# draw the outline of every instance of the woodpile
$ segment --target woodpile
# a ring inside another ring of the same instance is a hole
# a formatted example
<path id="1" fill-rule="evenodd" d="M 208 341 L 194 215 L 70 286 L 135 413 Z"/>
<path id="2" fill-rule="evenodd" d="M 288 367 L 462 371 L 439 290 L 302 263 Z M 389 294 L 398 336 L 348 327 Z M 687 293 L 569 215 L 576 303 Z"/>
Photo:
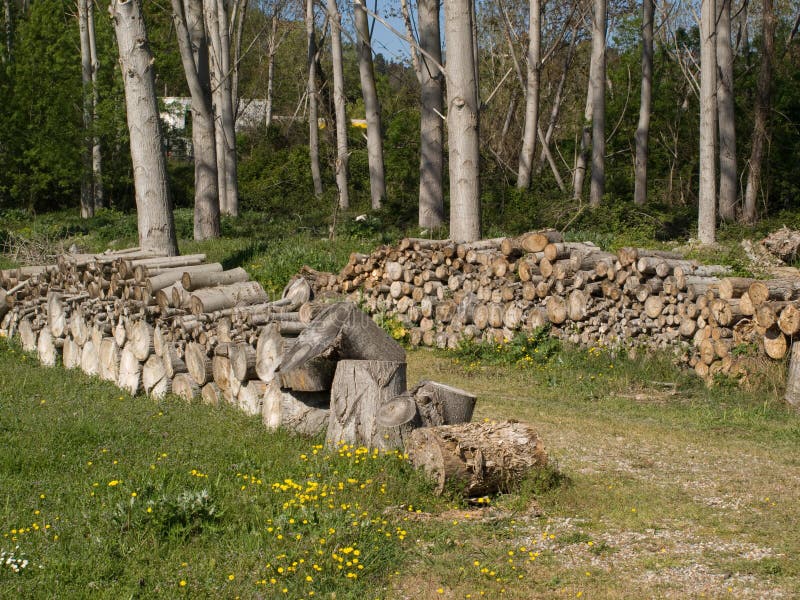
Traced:
<path id="1" fill-rule="evenodd" d="M 791 263 L 797 260 L 800 249 L 800 231 L 790 229 L 785 226 L 780 229 L 771 233 L 761 241 L 761 245 L 771 254 L 786 263 Z"/>
<path id="2" fill-rule="evenodd" d="M 206 264 L 204 255 L 158 257 L 133 249 L 115 252 L 61 255 L 53 265 L 12 269 L 0 272 L 1 334 L 10 337 L 18 336 L 24 350 L 36 353 L 44 366 L 63 365 L 112 382 L 132 394 L 145 393 L 159 398 L 171 393 L 188 400 L 199 399 L 208 404 L 230 403 L 250 415 L 259 416 L 267 429 L 285 428 L 304 435 L 325 435 L 330 448 L 345 443 L 387 450 L 410 447 L 413 433 L 424 429 L 439 448 L 425 456 L 441 456 L 446 466 L 436 475 L 439 492 L 450 481 L 468 496 L 506 490 L 529 470 L 542 465 L 542 452 L 529 462 L 522 456 L 503 464 L 498 458 L 527 452 L 528 446 L 513 447 L 507 440 L 520 439 L 519 424 L 499 425 L 496 432 L 478 435 L 460 457 L 452 442 L 459 426 L 469 425 L 476 397 L 464 391 L 428 380 L 407 391 L 405 350 L 353 302 L 326 303 L 315 297 L 311 283 L 320 275 L 310 271 L 288 283 L 280 300 L 270 302 L 264 290 L 241 269 L 224 270 L 220 264 Z M 417 461 L 418 465 L 433 473 L 436 467 Z M 530 239 L 519 240 L 519 248 L 528 247 Z M 420 441 L 412 445 L 419 456 Z M 464 467 L 450 469 L 459 460 Z"/>
<path id="3" fill-rule="evenodd" d="M 455 349 L 463 340 L 497 342 L 513 338 L 515 334 L 549 324 L 553 334 L 569 342 L 586 346 L 671 348 L 706 380 L 718 373 L 738 373 L 737 348 L 757 351 L 773 359 L 783 359 L 800 329 L 800 281 L 792 279 L 758 280 L 733 276 L 729 266 L 703 265 L 670 252 L 623 248 L 615 253 L 606 252 L 589 242 L 565 242 L 557 231 L 545 230 L 516 237 L 457 244 L 450 241 L 406 238 L 395 247 L 381 246 L 369 254 L 354 254 L 339 274 L 319 273 L 305 267 L 303 271 L 316 290 L 345 295 L 362 302 L 368 312 L 392 315 L 401 322 L 411 344 Z"/>

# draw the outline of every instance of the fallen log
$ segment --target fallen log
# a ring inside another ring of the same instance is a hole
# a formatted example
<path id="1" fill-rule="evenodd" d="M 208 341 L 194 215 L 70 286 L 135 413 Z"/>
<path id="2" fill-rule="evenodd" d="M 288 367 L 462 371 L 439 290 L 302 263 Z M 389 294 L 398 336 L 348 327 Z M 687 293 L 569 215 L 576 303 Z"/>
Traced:
<path id="1" fill-rule="evenodd" d="M 408 437 L 406 450 L 413 465 L 425 471 L 434 483 L 436 493 L 441 494 L 446 489 L 452 489 L 466 497 L 473 497 L 513 491 L 531 472 L 548 466 L 548 459 L 542 443 L 532 426 L 514 421 L 484 423 L 468 423 L 416 429 Z"/>

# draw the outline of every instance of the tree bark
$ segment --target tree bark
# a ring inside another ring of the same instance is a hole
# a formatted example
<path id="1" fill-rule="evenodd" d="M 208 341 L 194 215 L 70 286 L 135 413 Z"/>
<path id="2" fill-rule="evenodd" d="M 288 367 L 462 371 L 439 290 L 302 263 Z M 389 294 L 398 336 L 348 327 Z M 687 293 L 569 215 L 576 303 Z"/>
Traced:
<path id="1" fill-rule="evenodd" d="M 719 139 L 719 160 L 720 172 L 719 195 L 719 214 L 722 221 L 731 222 L 736 219 L 737 190 L 738 190 L 736 152 L 736 136 L 735 127 L 733 54 L 731 44 L 731 0 L 717 0 L 718 10 L 716 47 L 719 76 L 717 99 Z"/>
<path id="2" fill-rule="evenodd" d="M 448 50 L 446 71 L 448 96 L 447 125 L 448 131 L 450 183 L 450 238 L 458 242 L 477 241 L 481 236 L 481 217 L 479 175 L 480 160 L 479 137 L 479 103 L 473 42 L 474 4 L 469 0 L 453 0 L 445 3 L 445 33 Z"/>
<path id="3" fill-rule="evenodd" d="M 109 8 L 114 24 L 124 82 L 127 113 L 136 197 L 139 245 L 142 250 L 171 255 L 178 253 L 162 138 L 152 65 L 153 57 L 149 49 L 144 21 L 141 12 L 140 0 L 112 0 Z"/>
<path id="4" fill-rule="evenodd" d="M 701 40 L 700 122 L 700 166 L 698 232 L 699 241 L 704 244 L 713 244 L 715 240 L 716 218 L 716 188 L 715 165 L 716 159 L 715 146 L 717 113 L 716 108 L 717 74 L 715 28 L 717 13 L 715 0 L 702 0 L 700 32 Z"/>
<path id="5" fill-rule="evenodd" d="M 89 46 L 88 13 L 90 4 L 88 0 L 78 0 L 78 15 L 80 40 L 82 95 L 82 107 L 84 134 L 82 153 L 81 193 L 81 218 L 91 218 L 94 214 L 94 200 L 92 180 L 92 164 L 93 142 L 91 131 L 93 126 L 92 85 L 92 69 L 91 54 Z"/>
<path id="6" fill-rule="evenodd" d="M 649 146 L 649 134 L 652 99 L 653 55 L 654 35 L 654 0 L 643 0 L 642 33 L 642 71 L 640 105 L 639 120 L 635 138 L 636 144 L 634 202 L 638 205 L 645 204 L 647 197 L 647 177 Z"/>
<path id="7" fill-rule="evenodd" d="M 267 85 L 265 105 L 265 125 L 268 129 L 272 124 L 273 110 L 274 84 L 274 76 L 275 58 L 277 47 L 278 16 L 275 13 L 272 18 L 267 61 L 268 59 L 268 66 Z"/>
<path id="8" fill-rule="evenodd" d="M 401 440 L 391 434 L 387 428 L 380 426 L 377 419 L 381 407 L 406 390 L 406 363 L 376 360 L 343 360 L 338 363 L 331 393 L 330 418 L 325 442 L 331 449 L 342 443 L 361 445 L 371 448 L 390 449 L 401 447 Z"/>
<path id="9" fill-rule="evenodd" d="M 443 138 L 444 128 L 442 115 L 444 111 L 443 88 L 443 77 L 438 65 L 432 62 L 442 63 L 440 24 L 440 0 L 418 0 L 418 24 L 420 48 L 426 52 L 420 55 L 418 76 L 420 83 L 421 98 L 420 113 L 420 174 L 419 197 L 419 227 L 424 228 L 438 228 L 444 223 L 443 177 L 444 159 L 443 151 L 444 143 Z"/>
<path id="10" fill-rule="evenodd" d="M 416 429 L 410 434 L 406 447 L 412 464 L 424 470 L 436 486 L 436 494 L 442 494 L 447 486 L 456 485 L 464 496 L 469 497 L 512 491 L 531 471 L 547 466 L 548 459 L 541 440 L 530 425 L 509 421 L 485 423 L 468 423 Z"/>
<path id="11" fill-rule="evenodd" d="M 89 41 L 89 49 L 91 60 L 92 100 L 92 108 L 93 130 L 92 137 L 92 180 L 94 207 L 95 210 L 103 207 L 105 202 L 104 190 L 102 178 L 102 151 L 99 137 L 95 129 L 98 119 L 99 90 L 98 79 L 99 63 L 96 44 L 96 31 L 94 21 L 94 2 L 88 2 L 87 20 Z"/>
<path id="12" fill-rule="evenodd" d="M 371 205 L 374 210 L 379 209 L 386 195 L 386 189 L 382 139 L 382 132 L 380 106 L 375 82 L 370 31 L 368 17 L 364 0 L 354 0 L 354 16 L 355 26 L 358 38 L 357 47 L 359 70 L 367 124 L 367 142 L 370 179 Z"/>
<path id="13" fill-rule="evenodd" d="M 529 7 L 529 44 L 527 62 L 526 106 L 523 133 L 522 147 L 519 158 L 517 189 L 529 189 L 531 182 L 531 175 L 537 134 L 539 123 L 539 109 L 541 58 L 541 4 L 539 0 L 530 0 Z"/>
<path id="14" fill-rule="evenodd" d="M 216 76 L 214 83 L 218 91 L 216 104 L 217 124 L 220 128 L 221 136 L 218 136 L 217 151 L 224 153 L 224 189 L 220 189 L 220 212 L 226 215 L 239 216 L 235 123 L 233 107 L 230 52 L 230 40 L 226 7 L 223 0 L 204 0 L 204 10 L 207 33 L 210 39 L 212 66 Z M 221 162 L 218 155 L 218 169 Z"/>
<path id="15" fill-rule="evenodd" d="M 172 0 L 173 15 L 181 58 L 192 100 L 192 139 L 194 152 L 195 176 L 194 240 L 218 238 L 220 234 L 220 214 L 217 163 L 208 49 L 208 41 L 203 20 L 203 0 Z"/>
<path id="16" fill-rule="evenodd" d="M 318 99 L 316 64 L 317 47 L 314 23 L 314 0 L 306 0 L 305 20 L 308 52 L 307 60 L 308 78 L 307 88 L 309 113 L 309 155 L 315 195 L 319 197 L 323 192 L 319 151 Z"/>
<path id="17" fill-rule="evenodd" d="M 341 16 L 336 0 L 327 0 L 328 15 L 331 26 L 331 54 L 334 85 L 334 106 L 335 110 L 337 150 L 335 164 L 335 172 L 337 185 L 339 193 L 339 207 L 343 209 L 349 208 L 348 174 L 348 165 L 349 157 L 347 133 L 348 123 L 346 112 L 346 99 L 344 89 L 344 68 L 341 29 Z"/>
<path id="18" fill-rule="evenodd" d="M 591 79 L 592 97 L 592 163 L 590 197 L 590 206 L 599 206 L 605 192 L 605 119 L 606 49 L 607 9 L 607 0 L 594 0 L 594 6 L 591 61 L 593 66 Z"/>
<path id="19" fill-rule="evenodd" d="M 756 223 L 758 198 L 762 191 L 763 162 L 768 140 L 768 125 L 771 103 L 772 74 L 774 57 L 774 43 L 776 23 L 773 0 L 763 0 L 762 7 L 762 35 L 761 62 L 757 88 L 755 111 L 755 120 L 749 164 L 750 168 L 746 185 L 743 220 L 747 223 Z"/>

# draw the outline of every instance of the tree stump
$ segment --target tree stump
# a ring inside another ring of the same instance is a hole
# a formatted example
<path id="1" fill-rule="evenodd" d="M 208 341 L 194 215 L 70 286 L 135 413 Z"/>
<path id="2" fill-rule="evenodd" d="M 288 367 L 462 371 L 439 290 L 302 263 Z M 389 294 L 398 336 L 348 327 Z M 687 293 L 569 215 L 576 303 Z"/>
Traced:
<path id="1" fill-rule="evenodd" d="M 334 447 L 341 442 L 366 446 L 371 448 L 388 449 L 395 448 L 398 440 L 392 433 L 379 425 L 377 419 L 380 407 L 404 392 L 406 387 L 406 363 L 394 361 L 362 360 L 343 360 L 338 363 L 331 390 L 331 411 L 326 440 L 329 447 Z"/>
<path id="2" fill-rule="evenodd" d="M 278 380 L 273 380 L 267 387 L 263 396 L 262 419 L 265 426 L 271 430 L 282 428 L 304 435 L 314 436 L 323 432 L 328 425 L 330 414 L 327 394 L 295 392 L 281 388 Z"/>
<path id="3" fill-rule="evenodd" d="M 413 465 L 424 470 L 435 484 L 436 493 L 440 494 L 446 489 L 453 489 L 467 497 L 480 496 L 512 491 L 531 471 L 546 466 L 548 461 L 542 442 L 530 425 L 511 421 L 486 423 L 468 423 L 416 429 L 408 437 L 406 450 Z"/>
<path id="4" fill-rule="evenodd" d="M 283 357 L 281 372 L 287 373 L 315 358 L 370 360 L 380 360 L 394 362 L 405 362 L 405 352 L 401 346 L 353 303 L 346 302 L 333 305 L 320 314 L 300 335 L 294 345 Z"/>

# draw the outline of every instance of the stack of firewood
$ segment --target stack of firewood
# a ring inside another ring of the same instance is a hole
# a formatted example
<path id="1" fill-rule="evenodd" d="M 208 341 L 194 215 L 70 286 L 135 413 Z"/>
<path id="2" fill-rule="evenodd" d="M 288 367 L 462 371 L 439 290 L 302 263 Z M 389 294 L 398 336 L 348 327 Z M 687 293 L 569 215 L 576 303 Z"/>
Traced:
<path id="1" fill-rule="evenodd" d="M 469 497 L 509 489 L 529 471 L 546 465 L 547 458 L 532 427 L 517 423 L 470 423 L 476 399 L 471 393 L 428 380 L 407 391 L 405 350 L 354 303 L 326 303 L 313 298 L 314 271 L 289 282 L 280 300 L 270 302 L 261 286 L 240 269 L 224 270 L 220 264 L 206 264 L 204 254 L 179 257 L 154 256 L 133 249 L 92 255 L 61 255 L 53 265 L 18 268 L 0 272 L 0 334 L 19 337 L 24 350 L 37 353 L 42 365 L 54 366 L 60 356 L 64 366 L 114 382 L 132 394 L 143 392 L 159 398 L 171 392 L 188 400 L 199 397 L 209 404 L 230 403 L 251 415 L 258 415 L 269 429 L 282 427 L 305 435 L 326 435 L 327 445 L 356 444 L 379 449 L 406 449 L 413 461 L 432 476 L 441 491 L 455 481 Z"/>
<path id="2" fill-rule="evenodd" d="M 800 327 L 800 280 L 757 280 L 730 276 L 732 270 L 727 266 L 703 265 L 674 253 L 627 248 L 611 254 L 590 243 L 565 242 L 557 231 L 543 230 L 518 236 L 457 245 L 449 240 L 404 239 L 397 247 L 382 246 L 370 254 L 353 254 L 338 276 L 306 270 L 316 288 L 358 298 L 370 312 L 394 315 L 407 330 L 411 344 L 454 348 L 463 340 L 504 341 L 517 334 L 549 323 L 554 334 L 575 344 L 620 347 L 674 348 L 702 377 L 737 371 L 732 349 L 745 345 L 758 349 L 773 359 L 782 359 Z"/>

